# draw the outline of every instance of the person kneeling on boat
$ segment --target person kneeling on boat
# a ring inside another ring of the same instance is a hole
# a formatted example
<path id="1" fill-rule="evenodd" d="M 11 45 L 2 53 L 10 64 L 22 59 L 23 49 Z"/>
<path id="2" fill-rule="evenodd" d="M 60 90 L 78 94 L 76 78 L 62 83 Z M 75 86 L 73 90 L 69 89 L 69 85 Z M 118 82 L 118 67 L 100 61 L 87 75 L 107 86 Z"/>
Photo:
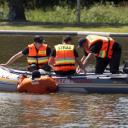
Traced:
<path id="1" fill-rule="evenodd" d="M 82 38 L 78 40 L 78 45 L 79 47 L 84 49 L 84 51 L 85 55 L 83 56 L 81 60 L 85 66 L 87 64 L 89 59 L 91 59 L 94 55 L 96 58 L 96 64 L 95 73 L 100 74 L 102 74 L 106 68 L 106 67 L 109 63 L 110 67 L 110 72 L 114 74 L 119 73 L 119 69 L 121 54 L 121 48 L 120 44 L 115 41 L 115 40 L 110 37 L 107 37 L 95 35 L 90 35 L 86 36 L 86 38 Z M 79 68 L 77 68 L 77 72 L 79 72 Z"/>
<path id="2" fill-rule="evenodd" d="M 78 54 L 75 48 L 74 49 L 74 45 L 70 44 L 72 43 L 72 38 L 69 36 L 65 36 L 67 37 L 64 37 L 62 44 L 55 45 L 53 50 L 51 54 L 51 56 L 49 60 L 49 64 L 57 75 L 74 75 L 76 71 L 76 62 L 80 67 L 85 73 L 85 69 L 83 65 L 78 59 Z"/>
<path id="3" fill-rule="evenodd" d="M 23 75 L 21 75 L 18 81 L 18 85 L 17 88 L 18 92 L 22 92 L 33 93 L 37 93 L 41 94 L 50 93 L 56 92 L 57 88 L 56 81 L 52 78 L 48 76 L 41 76 L 41 73 L 37 70 L 36 70 L 32 72 L 32 79 L 30 78 L 28 78 Z"/>
<path id="4" fill-rule="evenodd" d="M 39 69 L 43 69 L 47 71 L 50 71 L 51 68 L 50 67 L 48 64 L 48 60 L 51 53 L 51 49 L 49 48 L 47 44 L 43 43 L 46 42 L 39 36 L 35 36 L 34 39 L 34 43 L 28 44 L 28 46 L 24 49 L 13 56 L 4 64 L 1 64 L 1 66 L 6 66 L 15 62 L 16 60 L 24 55 L 27 56 L 27 61 L 29 65 L 28 68 L 28 70 L 32 72 L 33 71 Z"/>

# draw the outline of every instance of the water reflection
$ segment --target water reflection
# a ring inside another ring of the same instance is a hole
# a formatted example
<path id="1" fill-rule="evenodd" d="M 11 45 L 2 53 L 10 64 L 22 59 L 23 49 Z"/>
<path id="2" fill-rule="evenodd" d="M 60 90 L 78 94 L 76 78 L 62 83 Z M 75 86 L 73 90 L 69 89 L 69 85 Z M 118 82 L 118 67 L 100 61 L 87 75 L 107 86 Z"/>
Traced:
<path id="1" fill-rule="evenodd" d="M 128 127 L 128 96 L 126 95 L 100 95 L 95 94 L 91 95 L 79 94 L 61 94 L 39 95 L 24 94 L 12 93 L 0 93 L 0 124 L 1 128 L 44 128 L 51 128 L 49 127 L 56 128 L 88 128 L 86 127 L 93 128 L 91 127 L 97 128 L 101 127 L 106 128 L 111 127 Z"/>

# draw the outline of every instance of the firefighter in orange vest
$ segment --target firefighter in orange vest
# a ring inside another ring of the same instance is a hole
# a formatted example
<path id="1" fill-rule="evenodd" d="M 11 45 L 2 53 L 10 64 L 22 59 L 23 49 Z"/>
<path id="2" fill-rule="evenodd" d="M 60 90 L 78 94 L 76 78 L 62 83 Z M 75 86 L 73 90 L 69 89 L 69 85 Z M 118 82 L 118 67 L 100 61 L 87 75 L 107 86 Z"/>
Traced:
<path id="1" fill-rule="evenodd" d="M 78 60 L 78 54 L 75 48 L 74 49 L 74 45 L 70 44 L 72 43 L 72 40 L 70 36 L 66 36 L 65 38 L 64 36 L 63 43 L 61 44 L 55 45 L 53 50 L 51 54 L 51 56 L 49 60 L 49 64 L 58 76 L 59 75 L 74 75 L 76 71 L 76 62 L 80 67 L 85 73 L 85 70 L 82 63 Z"/>
<path id="2" fill-rule="evenodd" d="M 17 88 L 18 92 L 22 92 L 33 93 L 43 94 L 47 93 L 51 93 L 56 92 L 57 88 L 56 81 L 52 78 L 48 76 L 41 76 L 40 72 L 38 70 L 34 70 L 32 73 L 32 79 L 30 78 L 25 77 L 27 76 L 21 75 L 19 78 Z"/>
<path id="3" fill-rule="evenodd" d="M 48 44 L 43 43 L 43 39 L 39 36 L 35 36 L 34 41 L 34 43 L 29 44 L 27 47 L 13 56 L 4 64 L 0 64 L 3 66 L 6 66 L 15 62 L 16 60 L 24 55 L 27 56 L 27 61 L 29 65 L 28 68 L 29 71 L 34 71 L 32 70 L 41 69 L 39 68 L 46 70 L 46 71 L 50 71 L 50 66 L 48 64 L 48 60 L 51 53 L 51 49 L 46 45 Z"/>
<path id="4" fill-rule="evenodd" d="M 90 59 L 94 56 L 96 57 L 96 62 L 95 73 L 100 74 L 102 74 L 106 68 L 109 63 L 110 67 L 110 72 L 114 74 L 119 73 L 119 69 L 121 54 L 121 47 L 119 43 L 115 42 L 115 40 L 113 38 L 109 37 L 100 36 L 96 35 L 89 35 L 87 36 L 85 37 L 87 38 L 82 38 L 78 40 L 78 47 L 83 48 L 84 50 L 85 55 L 83 56 L 81 60 L 85 66 L 86 66 L 86 65 Z M 79 68 L 77 68 L 77 72 L 81 71 L 79 69 Z"/>

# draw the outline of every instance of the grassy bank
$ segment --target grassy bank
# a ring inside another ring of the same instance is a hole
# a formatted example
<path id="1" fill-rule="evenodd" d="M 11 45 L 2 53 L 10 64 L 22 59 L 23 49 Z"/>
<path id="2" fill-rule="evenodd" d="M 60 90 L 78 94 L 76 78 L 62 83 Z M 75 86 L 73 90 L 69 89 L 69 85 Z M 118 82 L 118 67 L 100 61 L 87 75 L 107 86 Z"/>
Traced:
<path id="1" fill-rule="evenodd" d="M 86 8 L 81 8 L 81 22 L 84 23 L 100 23 L 123 24 L 128 24 L 128 15 L 127 17 L 128 7 L 126 6 L 121 6 L 115 7 L 117 6 L 109 4 L 105 5 L 97 4 L 88 9 Z M 71 8 L 67 6 L 61 7 L 62 6 L 57 6 L 52 8 L 50 8 L 43 10 L 43 9 L 25 10 L 25 14 L 28 21 L 32 21 L 47 22 L 53 22 L 70 23 L 76 23 L 76 8 Z M 2 6 L 0 10 L 0 19 L 7 19 L 8 13 L 8 9 L 7 5 L 3 6 Z"/>
<path id="2" fill-rule="evenodd" d="M 122 24 L 126 24 L 128 23 L 128 19 L 127 14 L 128 10 L 127 6 L 120 7 L 116 7 L 113 5 L 98 5 L 98 4 L 88 9 L 85 8 L 81 9 L 81 22 L 86 23 L 109 23 Z M 54 7 L 53 9 L 49 9 L 45 11 L 40 9 L 38 9 L 26 11 L 26 16 L 28 20 L 33 21 L 51 22 L 56 22 L 71 23 L 75 23 L 76 21 L 76 8 L 72 9 L 67 7 Z"/>
<path id="3" fill-rule="evenodd" d="M 107 4 L 109 5 L 98 5 L 98 4 L 88 9 L 85 8 L 81 9 L 81 23 L 85 24 L 87 25 L 75 26 L 57 24 L 58 22 L 61 23 L 68 23 L 75 24 L 76 22 L 76 8 L 72 8 L 72 9 L 66 6 L 64 7 L 58 7 L 58 6 L 51 9 L 45 9 L 47 10 L 40 9 L 30 10 L 26 10 L 25 13 L 27 20 L 33 22 L 47 22 L 56 23 L 56 25 L 46 25 L 42 24 L 38 25 L 39 24 L 32 25 L 28 23 L 27 25 L 20 23 L 22 24 L 16 24 L 0 23 L 0 29 L 3 30 L 38 30 L 57 31 L 87 31 L 106 32 L 128 32 L 128 19 L 127 14 L 128 10 L 127 6 L 124 6 L 116 7 L 113 5 Z M 2 15 L 0 15 L 0 19 L 7 19 L 8 11 L 7 6 L 3 6 L 3 11 L 1 7 L 1 9 Z M 94 25 L 92 24 L 97 23 Z M 89 24 L 89 25 L 86 24 L 90 23 Z"/>
<path id="4" fill-rule="evenodd" d="M 7 23 L 4 23 L 4 26 L 3 23 L 0 23 L 0 30 L 29 30 L 44 31 L 86 31 L 101 32 L 108 32 L 123 33 L 127 33 L 128 31 L 128 26 L 94 26 L 96 27 L 89 25 L 91 26 L 84 26 L 78 27 L 76 26 L 72 27 L 66 26 L 68 27 L 61 25 L 21 25 L 23 24 L 15 25 L 11 25 Z"/>

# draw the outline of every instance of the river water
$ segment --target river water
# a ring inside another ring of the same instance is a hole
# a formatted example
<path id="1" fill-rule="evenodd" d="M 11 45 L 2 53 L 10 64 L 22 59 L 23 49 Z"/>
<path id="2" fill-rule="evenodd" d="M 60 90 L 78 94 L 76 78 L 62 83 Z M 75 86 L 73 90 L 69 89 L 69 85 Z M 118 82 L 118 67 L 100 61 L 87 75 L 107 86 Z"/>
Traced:
<path id="1" fill-rule="evenodd" d="M 128 128 L 128 95 L 118 94 L 111 95 L 95 94 L 87 94 L 69 93 L 63 93 L 43 95 L 25 94 L 26 93 L 21 94 L 17 93 L 0 93 L 0 127 L 3 128 Z"/>
<path id="2" fill-rule="evenodd" d="M 55 94 L 41 95 L 13 93 L 6 93 L 0 92 L 0 128 L 128 128 L 128 94 L 102 94 L 90 94 L 68 93 L 59 93 Z M 27 45 L 27 41 L 32 39 L 32 37 L 24 36 L 17 36 L 19 37 L 11 36 L 13 37 L 7 36 L 0 36 L 0 41 L 1 39 L 0 46 L 0 63 L 6 62 L 12 55 L 16 53 Z M 121 38 L 117 38 L 117 42 L 121 43 L 123 50 L 122 55 L 123 61 L 127 56 L 128 47 L 127 42 L 127 37 L 123 38 L 119 37 Z M 50 43 L 51 47 L 52 46 L 57 43 L 59 43 L 61 38 L 55 37 L 45 37 Z M 19 68 L 25 66 L 24 59 L 20 59 L 19 62 L 13 66 Z M 76 41 L 76 38 L 73 39 Z"/>

